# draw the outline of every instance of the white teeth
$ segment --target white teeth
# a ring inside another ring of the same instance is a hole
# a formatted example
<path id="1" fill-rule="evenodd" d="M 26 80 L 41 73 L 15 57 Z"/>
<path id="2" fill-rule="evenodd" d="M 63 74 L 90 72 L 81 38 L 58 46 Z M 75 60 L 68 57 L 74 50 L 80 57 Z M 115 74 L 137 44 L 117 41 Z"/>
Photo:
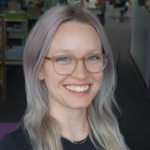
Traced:
<path id="1" fill-rule="evenodd" d="M 80 87 L 77 87 L 77 92 L 80 92 Z"/>
<path id="2" fill-rule="evenodd" d="M 77 91 L 76 87 L 74 87 L 73 90 L 76 91 Z"/>
<path id="3" fill-rule="evenodd" d="M 89 88 L 89 86 L 87 86 L 87 91 Z"/>
<path id="4" fill-rule="evenodd" d="M 73 91 L 73 86 L 71 86 L 71 91 Z"/>
<path id="5" fill-rule="evenodd" d="M 85 91 L 84 90 L 84 87 L 81 87 L 81 92 Z"/>
<path id="6" fill-rule="evenodd" d="M 66 86 L 67 89 L 72 91 L 81 92 L 87 91 L 89 89 L 89 85 L 85 86 Z"/>
<path id="7" fill-rule="evenodd" d="M 68 86 L 65 87 L 70 90 L 70 87 Z"/>

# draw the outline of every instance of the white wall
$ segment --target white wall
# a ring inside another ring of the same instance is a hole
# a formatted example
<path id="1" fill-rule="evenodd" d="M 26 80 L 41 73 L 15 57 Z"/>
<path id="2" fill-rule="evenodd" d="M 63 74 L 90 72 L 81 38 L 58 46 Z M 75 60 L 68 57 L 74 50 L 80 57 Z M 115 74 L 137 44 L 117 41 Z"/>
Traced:
<path id="1" fill-rule="evenodd" d="M 137 5 L 137 0 L 133 0 L 135 1 L 132 1 L 132 8 L 131 29 L 131 47 L 130 52 L 134 60 L 142 75 L 148 88 L 150 88 L 150 67 L 150 12 L 149 12 L 141 7 Z"/>

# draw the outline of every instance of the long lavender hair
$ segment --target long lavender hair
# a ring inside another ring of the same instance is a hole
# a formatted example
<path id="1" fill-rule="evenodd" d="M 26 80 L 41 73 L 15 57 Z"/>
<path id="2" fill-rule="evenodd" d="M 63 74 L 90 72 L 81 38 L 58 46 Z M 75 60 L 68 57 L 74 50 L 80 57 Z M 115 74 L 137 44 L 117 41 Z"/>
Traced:
<path id="1" fill-rule="evenodd" d="M 48 91 L 45 82 L 39 82 L 38 75 L 44 59 L 49 49 L 52 40 L 55 33 L 57 29 L 62 23 L 71 21 L 75 21 L 80 23 L 84 23 L 92 25 L 100 36 L 105 53 L 110 54 L 106 68 L 105 68 L 101 86 L 99 91 L 93 101 L 87 109 L 87 114 L 91 129 L 90 136 L 89 134 L 91 140 L 97 149 L 98 150 L 100 144 L 104 149 L 111 150 L 129 150 L 125 143 L 123 138 L 119 130 L 117 121 L 115 116 L 112 110 L 112 104 L 117 105 L 114 98 L 114 92 L 116 84 L 116 79 L 114 63 L 112 52 L 105 34 L 102 26 L 98 20 L 87 10 L 79 8 L 65 7 L 56 7 L 47 11 L 38 21 L 30 33 L 27 39 L 25 47 L 24 56 L 24 71 L 26 88 L 27 102 L 27 108 L 23 120 L 25 129 L 28 131 L 30 140 L 34 150 L 64 150 L 61 142 L 59 126 L 56 120 L 50 116 L 49 111 L 49 106 Z"/>

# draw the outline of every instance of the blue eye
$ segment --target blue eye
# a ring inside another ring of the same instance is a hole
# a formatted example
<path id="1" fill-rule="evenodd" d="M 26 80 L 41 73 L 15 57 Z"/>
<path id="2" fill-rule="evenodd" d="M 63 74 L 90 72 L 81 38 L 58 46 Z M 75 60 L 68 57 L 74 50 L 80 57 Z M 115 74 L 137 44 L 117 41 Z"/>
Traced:
<path id="1" fill-rule="evenodd" d="M 92 56 L 87 59 L 91 60 L 94 60 L 95 58 L 96 57 Z"/>
<path id="2" fill-rule="evenodd" d="M 68 59 L 69 58 L 64 57 L 59 59 L 62 61 L 67 61 Z"/>
<path id="3" fill-rule="evenodd" d="M 58 57 L 56 61 L 68 61 L 68 58 L 66 57 L 60 57 L 59 59 Z"/>
<path id="4" fill-rule="evenodd" d="M 59 63 L 67 64 L 73 62 L 74 60 L 72 57 L 68 56 L 58 56 L 55 61 Z"/>
<path id="5" fill-rule="evenodd" d="M 87 59 L 90 60 L 96 60 L 101 59 L 97 56 L 91 56 Z"/>

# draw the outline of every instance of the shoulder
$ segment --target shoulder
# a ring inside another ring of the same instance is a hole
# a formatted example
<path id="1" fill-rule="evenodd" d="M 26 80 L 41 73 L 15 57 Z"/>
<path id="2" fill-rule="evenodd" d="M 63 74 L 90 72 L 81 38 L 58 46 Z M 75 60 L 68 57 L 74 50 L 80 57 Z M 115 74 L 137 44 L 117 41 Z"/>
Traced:
<path id="1" fill-rule="evenodd" d="M 6 134 L 0 142 L 0 150 L 33 150 L 32 148 L 29 140 L 27 131 L 24 130 L 23 126 L 18 127 L 15 131 L 14 131 L 8 134 Z"/>

